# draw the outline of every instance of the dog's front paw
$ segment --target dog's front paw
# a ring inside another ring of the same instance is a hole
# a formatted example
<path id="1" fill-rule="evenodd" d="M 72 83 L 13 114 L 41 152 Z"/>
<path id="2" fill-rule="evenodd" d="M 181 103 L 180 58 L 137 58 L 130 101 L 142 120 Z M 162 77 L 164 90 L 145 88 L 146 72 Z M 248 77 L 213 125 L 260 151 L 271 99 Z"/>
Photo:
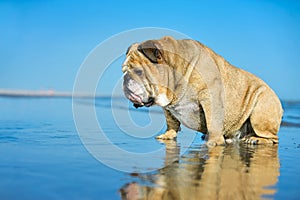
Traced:
<path id="1" fill-rule="evenodd" d="M 221 136 L 221 137 L 209 139 L 208 140 L 206 143 L 206 144 L 208 147 L 212 147 L 221 145 L 225 145 L 225 140 L 223 136 Z"/>
<path id="2" fill-rule="evenodd" d="M 171 140 L 176 138 L 177 136 L 177 132 L 174 130 L 169 130 L 167 131 L 163 134 L 160 135 L 156 137 L 156 139 L 165 140 Z"/>

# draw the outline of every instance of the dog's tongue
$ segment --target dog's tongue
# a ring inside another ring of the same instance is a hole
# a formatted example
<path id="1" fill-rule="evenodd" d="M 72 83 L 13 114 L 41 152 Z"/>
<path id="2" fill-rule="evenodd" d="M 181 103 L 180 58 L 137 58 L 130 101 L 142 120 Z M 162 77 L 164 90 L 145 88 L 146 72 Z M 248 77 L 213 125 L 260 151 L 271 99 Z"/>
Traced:
<path id="1" fill-rule="evenodd" d="M 141 103 L 142 101 L 141 97 L 133 93 L 131 93 L 130 96 L 132 100 L 136 102 Z"/>
<path id="2" fill-rule="evenodd" d="M 132 101 L 133 105 L 135 108 L 142 107 L 143 105 L 142 100 L 140 96 L 136 95 L 133 93 L 132 92 L 129 96 L 129 100 Z"/>

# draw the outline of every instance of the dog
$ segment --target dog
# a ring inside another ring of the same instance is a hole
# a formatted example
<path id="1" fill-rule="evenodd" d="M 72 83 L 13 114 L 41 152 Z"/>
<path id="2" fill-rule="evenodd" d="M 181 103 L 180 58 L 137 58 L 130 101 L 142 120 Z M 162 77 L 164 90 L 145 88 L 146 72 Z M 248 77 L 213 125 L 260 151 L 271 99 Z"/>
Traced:
<path id="1" fill-rule="evenodd" d="M 201 132 L 205 134 L 208 146 L 213 146 L 240 141 L 251 144 L 278 144 L 278 138 L 277 134 L 279 130 L 283 113 L 282 105 L 278 97 L 272 89 L 263 81 L 254 75 L 232 65 L 219 55 L 209 48 L 197 41 L 189 39 L 177 40 L 170 36 L 166 36 L 158 40 L 148 40 L 144 42 L 131 45 L 126 52 L 126 58 L 122 66 L 123 76 L 123 90 L 126 97 L 133 103 L 136 108 L 144 106 L 149 107 L 155 105 L 162 106 L 166 119 L 167 128 L 166 132 L 158 136 L 157 139 L 166 140 L 175 139 L 180 129 L 180 125 L 182 124 L 191 129 Z"/>

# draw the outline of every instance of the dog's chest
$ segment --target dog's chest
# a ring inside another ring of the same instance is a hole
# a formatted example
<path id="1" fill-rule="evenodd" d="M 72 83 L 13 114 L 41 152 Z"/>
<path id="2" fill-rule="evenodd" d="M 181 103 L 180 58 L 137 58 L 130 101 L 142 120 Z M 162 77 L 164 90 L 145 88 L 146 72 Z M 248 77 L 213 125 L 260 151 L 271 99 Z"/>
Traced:
<path id="1" fill-rule="evenodd" d="M 187 101 L 184 100 L 176 104 L 168 106 L 166 109 L 170 111 L 175 117 L 177 119 L 185 126 L 189 128 L 194 130 L 199 131 L 201 130 L 201 123 L 202 109 L 200 109 L 200 106 L 196 103 L 198 102 L 189 101 L 191 100 Z"/>

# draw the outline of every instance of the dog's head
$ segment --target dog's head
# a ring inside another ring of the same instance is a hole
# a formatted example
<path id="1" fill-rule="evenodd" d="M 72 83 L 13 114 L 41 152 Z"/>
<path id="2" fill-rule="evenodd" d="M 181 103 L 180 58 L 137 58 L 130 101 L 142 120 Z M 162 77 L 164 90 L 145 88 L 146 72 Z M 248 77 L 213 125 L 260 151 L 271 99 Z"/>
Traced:
<path id="1" fill-rule="evenodd" d="M 167 105 L 171 102 L 173 97 L 173 93 L 170 89 L 169 85 L 172 81 L 172 76 L 169 75 L 172 69 L 169 65 L 168 59 L 166 54 L 164 50 L 164 43 L 168 42 L 172 42 L 176 41 L 172 38 L 168 37 L 160 40 L 149 40 L 139 44 L 134 44 L 129 47 L 126 54 L 126 59 L 122 66 L 122 70 L 124 74 L 123 89 L 125 96 L 133 103 L 136 108 L 144 106 L 148 107 L 155 104 L 163 107 Z"/>

